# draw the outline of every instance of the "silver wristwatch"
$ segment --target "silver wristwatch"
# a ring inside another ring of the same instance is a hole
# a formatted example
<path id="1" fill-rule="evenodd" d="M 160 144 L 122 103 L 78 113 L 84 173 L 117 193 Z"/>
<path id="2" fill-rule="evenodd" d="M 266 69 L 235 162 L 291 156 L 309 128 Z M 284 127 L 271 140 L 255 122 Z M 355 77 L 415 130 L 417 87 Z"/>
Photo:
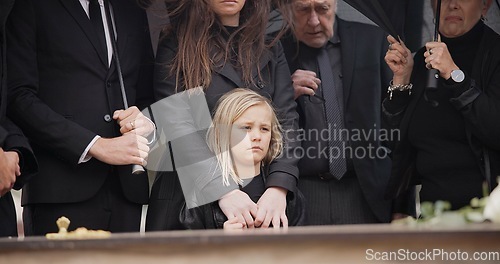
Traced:
<path id="1" fill-rule="evenodd" d="M 454 69 L 451 73 L 451 78 L 454 82 L 459 83 L 463 82 L 465 78 L 465 75 L 463 71 L 459 69 L 455 70 Z"/>

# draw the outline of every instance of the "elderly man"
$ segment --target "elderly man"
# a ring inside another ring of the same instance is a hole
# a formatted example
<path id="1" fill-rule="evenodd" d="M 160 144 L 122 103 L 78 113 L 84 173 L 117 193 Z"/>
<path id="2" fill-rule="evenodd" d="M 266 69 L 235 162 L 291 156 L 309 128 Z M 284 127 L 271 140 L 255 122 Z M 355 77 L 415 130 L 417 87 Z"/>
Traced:
<path id="1" fill-rule="evenodd" d="M 282 41 L 292 77 L 302 131 L 301 137 L 303 150 L 299 164 L 300 175 L 299 188 L 304 194 L 307 201 L 308 223 L 312 225 L 378 223 L 388 222 L 400 211 L 391 200 L 384 200 L 384 194 L 390 173 L 391 165 L 388 148 L 384 146 L 387 142 L 398 139 L 397 131 L 386 128 L 381 119 L 381 103 L 385 89 L 390 81 L 390 73 L 383 61 L 387 48 L 385 34 L 377 27 L 358 23 L 348 22 L 336 18 L 337 0 L 293 0 L 290 5 L 293 24 L 293 33 L 284 37 Z"/>

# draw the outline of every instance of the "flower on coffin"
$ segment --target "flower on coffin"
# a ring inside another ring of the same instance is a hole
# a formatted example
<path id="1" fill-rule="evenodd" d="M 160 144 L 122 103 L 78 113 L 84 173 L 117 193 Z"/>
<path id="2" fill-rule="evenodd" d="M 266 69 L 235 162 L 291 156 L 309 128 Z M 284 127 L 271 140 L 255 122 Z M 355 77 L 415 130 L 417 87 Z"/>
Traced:
<path id="1" fill-rule="evenodd" d="M 483 213 L 484 218 L 489 220 L 495 223 L 500 223 L 500 185 L 497 185 L 497 186 L 490 194 Z"/>
<path id="2" fill-rule="evenodd" d="M 411 217 L 396 220 L 391 222 L 395 224 L 414 225 L 421 224 L 433 226 L 460 226 L 469 223 L 481 223 L 488 220 L 495 223 L 500 223 L 500 185 L 495 188 L 488 197 L 488 189 L 486 184 L 484 184 L 483 187 L 484 198 L 473 198 L 469 205 L 455 211 L 450 211 L 451 207 L 450 203 L 446 201 L 426 202 L 422 202 L 420 206 L 421 215 L 419 219 L 415 219 Z M 500 176 L 497 181 L 500 182 Z"/>

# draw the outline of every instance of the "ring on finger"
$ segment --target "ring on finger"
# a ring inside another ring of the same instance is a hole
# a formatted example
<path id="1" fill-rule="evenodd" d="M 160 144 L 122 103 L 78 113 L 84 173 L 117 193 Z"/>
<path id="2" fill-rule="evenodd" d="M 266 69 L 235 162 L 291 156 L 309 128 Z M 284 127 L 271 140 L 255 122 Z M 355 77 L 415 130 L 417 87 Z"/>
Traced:
<path id="1" fill-rule="evenodd" d="M 432 49 L 428 49 L 430 50 L 428 51 L 431 56 L 433 54 L 433 50 Z"/>
<path id="2" fill-rule="evenodd" d="M 133 120 L 131 123 L 130 121 L 130 124 L 133 130 L 134 128 L 135 130 L 135 125 Z"/>

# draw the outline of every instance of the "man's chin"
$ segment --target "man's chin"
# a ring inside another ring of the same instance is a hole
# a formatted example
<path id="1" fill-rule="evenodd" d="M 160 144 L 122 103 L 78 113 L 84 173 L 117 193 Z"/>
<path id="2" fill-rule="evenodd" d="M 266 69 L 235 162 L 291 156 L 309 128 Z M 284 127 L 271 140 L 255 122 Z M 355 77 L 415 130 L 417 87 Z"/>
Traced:
<path id="1" fill-rule="evenodd" d="M 315 38 L 317 39 L 313 39 L 303 42 L 308 46 L 314 48 L 321 48 L 325 45 L 326 41 L 324 38 Z"/>

